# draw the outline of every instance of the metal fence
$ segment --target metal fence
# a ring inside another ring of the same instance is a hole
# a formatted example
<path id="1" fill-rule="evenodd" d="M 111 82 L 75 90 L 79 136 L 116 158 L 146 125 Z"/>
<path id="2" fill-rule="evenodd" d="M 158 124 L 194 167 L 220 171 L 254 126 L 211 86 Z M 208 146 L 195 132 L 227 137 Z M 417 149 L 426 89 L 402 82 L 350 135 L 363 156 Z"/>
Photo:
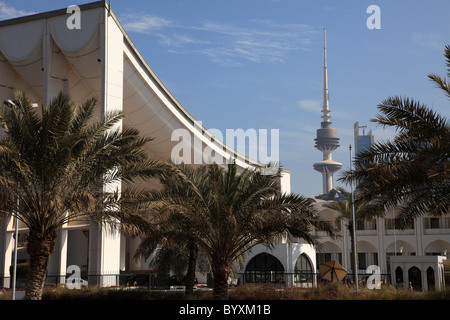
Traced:
<path id="1" fill-rule="evenodd" d="M 145 272 L 133 273 L 124 273 L 116 274 L 116 273 L 96 275 L 82 273 L 79 279 L 81 287 L 136 287 L 145 288 L 150 290 L 161 289 L 169 289 L 171 286 L 181 284 L 181 282 L 172 277 L 170 278 L 158 279 L 152 272 Z M 54 287 L 66 284 L 66 281 L 71 282 L 71 275 L 46 275 L 45 287 Z M 12 285 L 12 281 L 10 277 L 0 277 L 0 288 L 11 289 Z M 26 285 L 27 277 L 23 276 L 18 276 L 16 279 L 16 289 L 25 289 Z"/>
<path id="2" fill-rule="evenodd" d="M 282 272 L 260 271 L 250 271 L 252 272 L 240 273 L 238 274 L 236 279 L 230 279 L 230 285 L 267 285 L 281 287 L 286 287 L 293 286 L 306 288 L 315 286 L 319 284 L 328 282 L 328 280 L 323 280 L 319 273 L 290 273 Z M 359 273 L 358 278 L 359 284 L 365 285 L 370 275 L 371 274 Z M 390 274 L 380 274 L 379 282 L 380 280 L 382 284 L 391 284 Z M 354 285 L 354 278 L 353 274 L 348 274 L 342 281 L 343 284 Z"/>

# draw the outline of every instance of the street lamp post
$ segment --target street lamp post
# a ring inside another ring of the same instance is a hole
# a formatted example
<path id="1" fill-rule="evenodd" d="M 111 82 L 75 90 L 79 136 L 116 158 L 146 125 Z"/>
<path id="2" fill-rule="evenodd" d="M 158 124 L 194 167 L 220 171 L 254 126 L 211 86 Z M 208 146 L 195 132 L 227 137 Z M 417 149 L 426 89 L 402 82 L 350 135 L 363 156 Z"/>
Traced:
<path id="1" fill-rule="evenodd" d="M 18 226 L 19 220 L 18 222 L 19 204 L 19 200 L 17 197 L 17 210 L 15 216 L 15 229 L 14 256 L 13 276 L 12 283 L 12 300 L 15 300 L 16 296 L 16 290 L 17 270 L 17 261 L 18 241 Z"/>
<path id="2" fill-rule="evenodd" d="M 358 271 L 357 273 L 358 267 L 357 261 L 356 242 L 356 221 L 355 216 L 354 197 L 353 184 L 354 183 L 350 182 L 352 201 L 352 222 L 353 220 L 352 226 L 353 240 L 354 238 L 353 245 L 354 260 L 355 286 L 356 292 L 358 292 Z M 352 173 L 352 148 L 350 144 L 349 148 L 350 158 L 350 170 Z"/>

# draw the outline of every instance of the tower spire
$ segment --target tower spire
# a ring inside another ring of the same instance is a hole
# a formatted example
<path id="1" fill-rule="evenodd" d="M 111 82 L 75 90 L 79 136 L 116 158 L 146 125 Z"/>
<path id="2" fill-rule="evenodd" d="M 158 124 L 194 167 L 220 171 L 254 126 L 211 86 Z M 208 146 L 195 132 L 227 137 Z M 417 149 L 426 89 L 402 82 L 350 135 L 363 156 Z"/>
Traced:
<path id="1" fill-rule="evenodd" d="M 328 78 L 327 66 L 327 62 L 326 41 L 326 28 L 324 28 L 324 78 L 323 95 L 324 93 L 323 100 L 323 111 L 322 109 L 323 114 L 322 118 L 326 121 L 328 122 L 331 117 L 329 114 L 330 113 L 329 102 Z"/>
<path id="2" fill-rule="evenodd" d="M 333 189 L 333 173 L 341 169 L 342 168 L 342 164 L 332 160 L 332 151 L 339 147 L 339 139 L 335 128 L 331 128 L 331 121 L 329 101 L 328 76 L 327 70 L 326 39 L 326 30 L 324 27 L 324 69 L 323 108 L 321 112 L 323 113 L 321 125 L 321 128 L 317 130 L 317 134 L 315 147 L 323 153 L 323 161 L 318 162 L 313 165 L 314 169 L 322 173 L 323 179 L 323 194 L 326 195 Z"/>

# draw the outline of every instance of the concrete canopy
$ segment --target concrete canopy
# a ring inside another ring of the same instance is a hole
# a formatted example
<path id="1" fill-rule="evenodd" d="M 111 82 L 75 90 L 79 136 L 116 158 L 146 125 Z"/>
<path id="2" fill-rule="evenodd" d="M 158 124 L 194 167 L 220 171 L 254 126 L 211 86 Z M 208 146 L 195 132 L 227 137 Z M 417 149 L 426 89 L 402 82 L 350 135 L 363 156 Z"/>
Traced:
<path id="1" fill-rule="evenodd" d="M 122 125 L 139 129 L 142 136 L 149 136 L 154 139 L 146 150 L 151 157 L 167 160 L 171 159 L 171 151 L 181 141 L 171 137 L 176 128 L 187 130 L 192 139 L 190 145 L 193 164 L 202 164 L 194 159 L 206 160 L 202 157 L 203 150 L 208 146 L 211 153 L 223 159 L 233 159 L 240 168 L 252 167 L 257 169 L 266 166 L 238 152 L 215 137 L 184 108 L 157 77 L 134 45 L 107 2 L 99 1 L 80 6 L 80 29 L 72 28 L 68 24 L 72 11 L 64 9 L 8 20 L 0 21 L 0 99 L 11 99 L 16 89 L 25 92 L 34 103 L 46 104 L 61 90 L 69 94 L 75 102 L 81 103 L 94 95 L 100 99 L 99 116 L 104 112 L 117 109 L 123 111 L 125 115 Z M 196 138 L 200 143 L 192 143 Z"/>

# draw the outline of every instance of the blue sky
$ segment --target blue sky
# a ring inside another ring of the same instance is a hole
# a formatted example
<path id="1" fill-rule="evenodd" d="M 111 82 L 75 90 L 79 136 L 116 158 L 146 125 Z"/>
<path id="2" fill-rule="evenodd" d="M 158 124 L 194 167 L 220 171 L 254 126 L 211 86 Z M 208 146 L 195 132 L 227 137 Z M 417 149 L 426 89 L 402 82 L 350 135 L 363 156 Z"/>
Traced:
<path id="1" fill-rule="evenodd" d="M 127 1 L 112 0 L 111 6 L 138 49 L 158 76 L 185 108 L 208 128 L 216 128 L 225 133 L 225 129 L 280 129 L 280 162 L 285 167 L 291 169 L 291 186 L 293 192 L 313 197 L 322 192 L 321 175 L 313 170 L 312 165 L 322 159 L 322 154 L 313 147 L 316 129 L 320 127 L 323 90 L 323 27 L 327 28 L 327 46 L 330 104 L 333 125 L 337 130 L 341 146 L 333 154 L 333 159 L 349 166 L 349 145 L 353 143 L 353 125 L 355 121 L 372 129 L 377 141 L 392 137 L 395 132 L 384 130 L 369 121 L 377 115 L 377 105 L 384 99 L 393 95 L 413 97 L 448 117 L 450 113 L 449 101 L 426 77 L 431 73 L 446 76 L 446 67 L 443 55 L 444 46 L 450 43 L 450 0 L 397 0 L 393 1 L 365 0 L 170 0 Z M 88 2 L 72 0 L 33 1 L 29 0 L 2 0 L 0 4 L 0 20 L 28 14 L 59 9 Z M 372 15 L 366 12 L 369 5 L 378 5 L 380 9 L 381 29 L 368 29 L 365 21 Z"/>

